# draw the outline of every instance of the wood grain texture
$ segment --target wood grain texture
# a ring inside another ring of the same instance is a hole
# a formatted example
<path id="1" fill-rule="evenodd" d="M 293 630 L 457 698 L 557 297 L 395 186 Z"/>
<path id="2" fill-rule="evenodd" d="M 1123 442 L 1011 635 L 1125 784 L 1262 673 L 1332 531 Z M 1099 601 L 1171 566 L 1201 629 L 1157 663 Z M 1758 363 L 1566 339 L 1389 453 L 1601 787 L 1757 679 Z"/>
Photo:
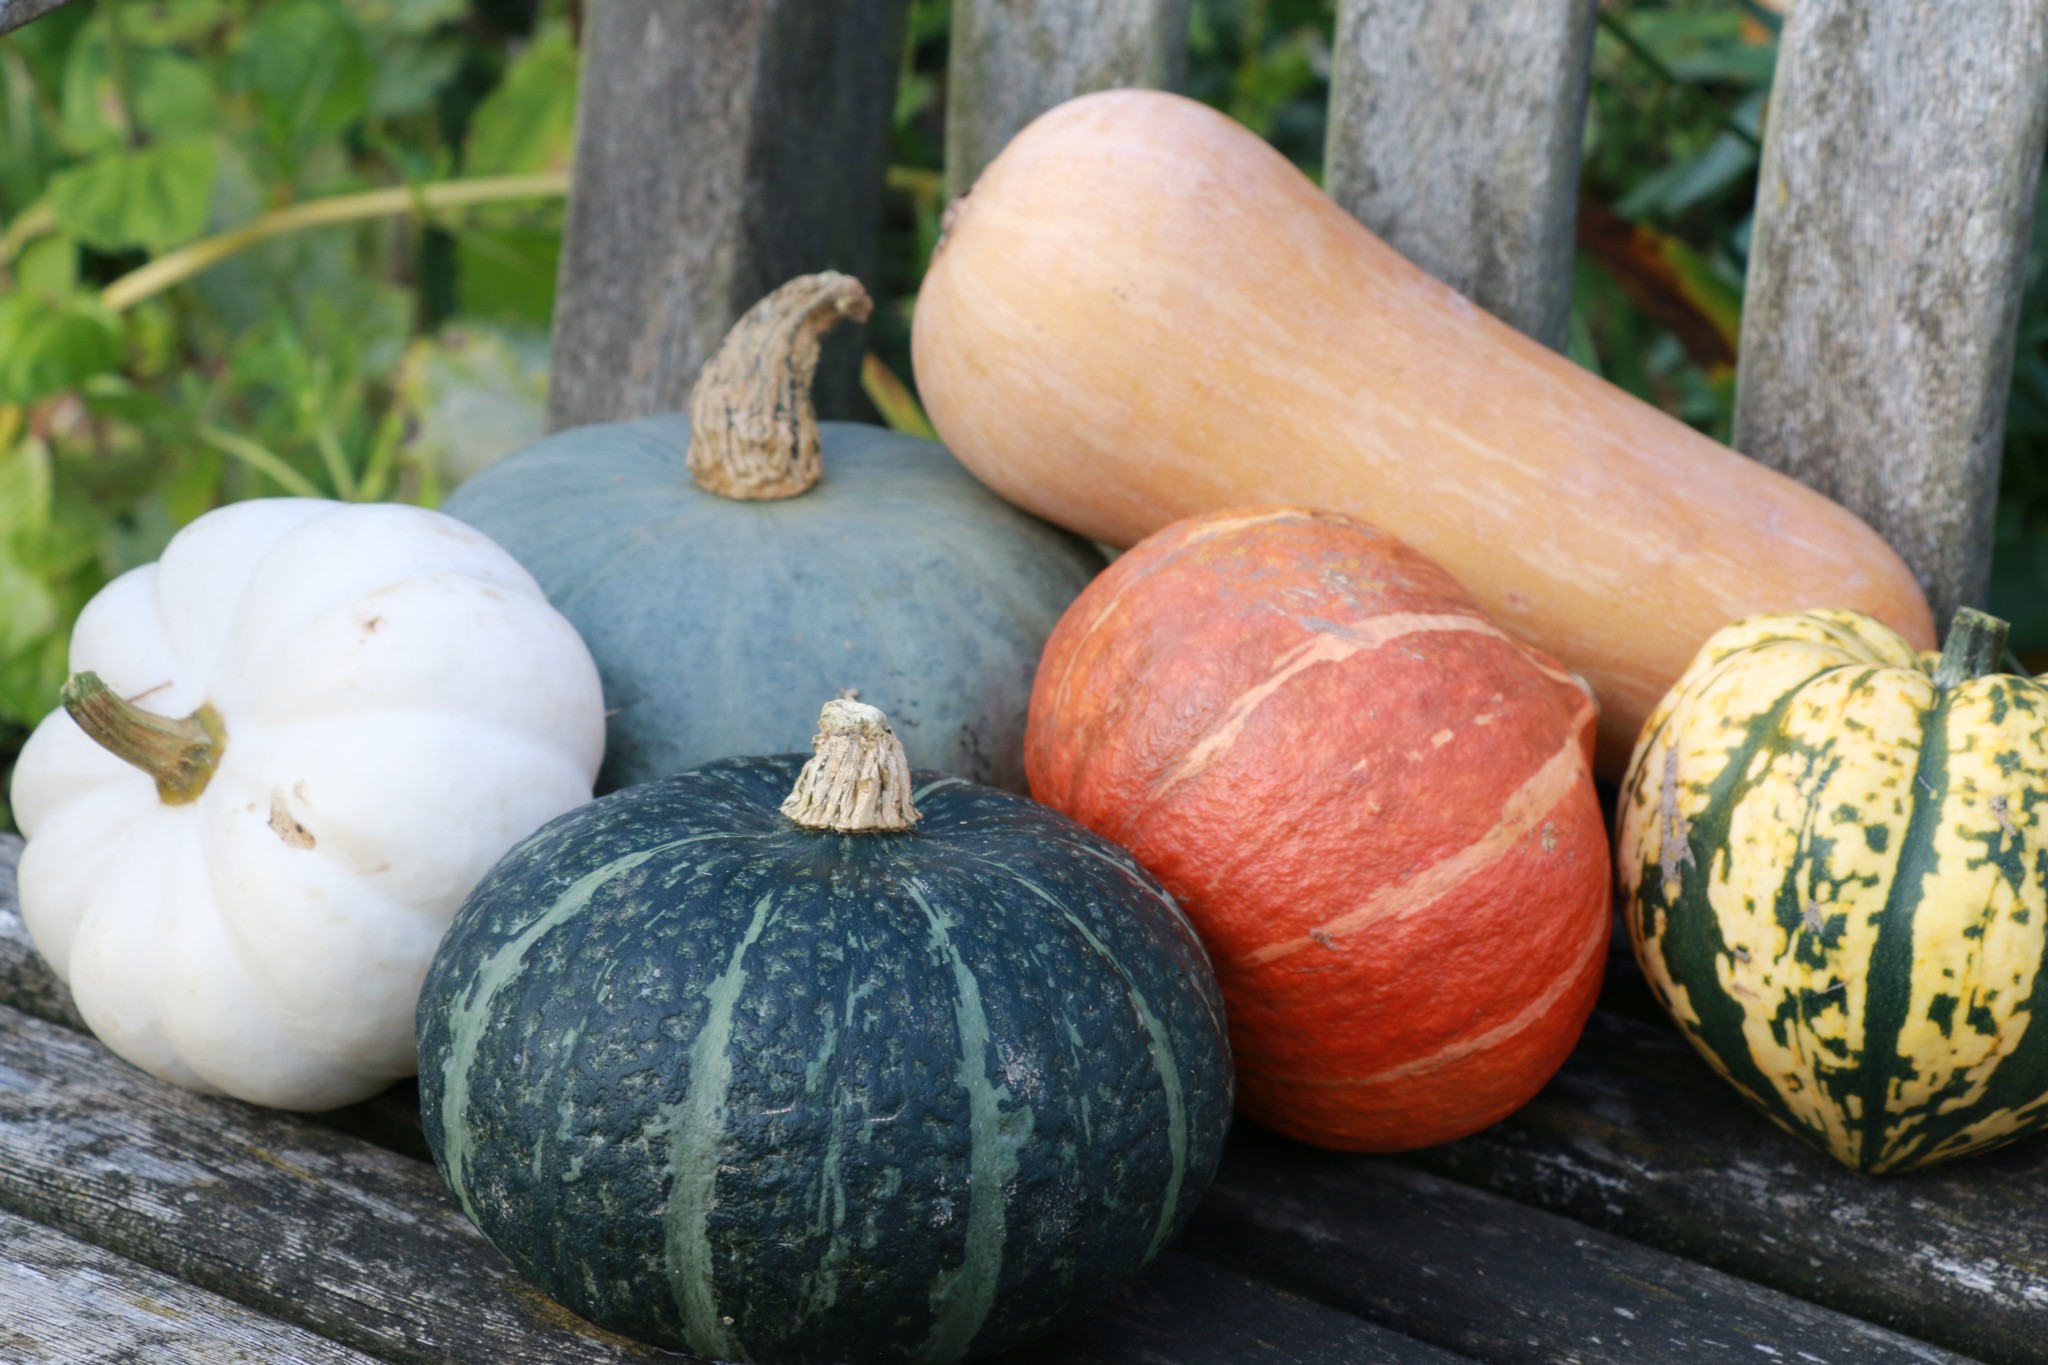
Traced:
<path id="1" fill-rule="evenodd" d="M 71 2 L 69 0 L 0 0 L 0 34 L 16 29 Z"/>
<path id="2" fill-rule="evenodd" d="M 88 1036 L 0 1008 L 0 1206 L 358 1350 L 395 1362 L 578 1362 L 674 1359 L 601 1333 L 546 1299 L 515 1274 L 455 1209 L 433 1168 L 290 1116 L 178 1090 L 125 1065 Z"/>
<path id="3" fill-rule="evenodd" d="M 1577 192 L 1597 0 L 1436 0 L 1346 0 L 1340 5 L 1333 54 L 1324 184 L 1333 198 L 1411 260 L 1520 330 L 1557 350 L 1563 348 L 1569 315 Z"/>
<path id="4" fill-rule="evenodd" d="M 1498 1365 L 1685 1365 L 1705 1359 L 1803 1361 L 1829 1365 L 1956 1361 L 1962 1357 L 1580 1224 L 1386 1160 L 1314 1151 L 1248 1128 L 1233 1138 L 1233 1149 L 1185 1241 L 1189 1248 L 1385 1326 Z"/>
<path id="5" fill-rule="evenodd" d="M 237 1365 L 262 1365 L 285 1360 L 301 1365 L 375 1365 L 374 1359 L 251 1311 L 235 1303 L 20 1217 L 0 1212 L 0 1359 L 23 1365 Z"/>
<path id="6" fill-rule="evenodd" d="M 945 183 L 948 200 L 966 193 L 980 173 L 1018 131 L 1045 110 L 1076 96 L 1102 89 L 1133 87 L 1179 90 L 1185 74 L 1190 0 L 954 0 L 950 38 L 946 119 Z"/>
<path id="7" fill-rule="evenodd" d="M 1468 1359 L 1239 1275 L 1184 1253 L 1168 1251 L 1118 1297 L 1075 1327 L 1036 1344 L 989 1360 L 986 1365 L 1453 1365 Z"/>
<path id="8" fill-rule="evenodd" d="M 1514 1117 L 1474 1137 L 1410 1158 L 1430 1169 L 1972 1356 L 1994 1361 L 2040 1361 L 2042 1313 L 2048 1310 L 2048 1138 L 1922 1172 L 1876 1179 L 1859 1176 L 1773 1128 L 1714 1076 L 1669 1025 L 1644 1023 L 1597 1011 L 1577 1052 L 1543 1093 Z"/>
<path id="9" fill-rule="evenodd" d="M 555 428 L 683 410 L 700 366 L 744 309 L 792 277 L 832 267 L 866 279 L 873 267 L 906 0 L 593 0 L 586 15 L 575 163 L 553 332 L 549 419 Z M 850 328 L 827 343 L 819 380 L 818 408 L 824 416 L 846 416 L 856 394 L 860 330 Z"/>
<path id="10" fill-rule="evenodd" d="M 1785 22 L 1763 153 L 1740 345 L 1734 436 L 1736 447 L 1841 501 L 1883 533 L 1916 571 L 1943 629 L 1958 606 L 1984 603 L 2001 441 L 2021 289 L 2048 118 L 2048 0 L 1997 0 L 1961 7 L 1920 0 L 1800 0 Z"/>

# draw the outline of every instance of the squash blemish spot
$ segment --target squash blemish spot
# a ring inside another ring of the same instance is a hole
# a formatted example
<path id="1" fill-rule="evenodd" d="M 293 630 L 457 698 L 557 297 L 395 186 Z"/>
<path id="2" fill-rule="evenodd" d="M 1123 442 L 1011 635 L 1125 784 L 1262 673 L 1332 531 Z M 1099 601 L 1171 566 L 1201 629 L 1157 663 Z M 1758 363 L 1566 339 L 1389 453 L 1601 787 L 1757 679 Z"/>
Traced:
<path id="1" fill-rule="evenodd" d="M 312 833 L 296 820 L 289 811 L 284 793 L 278 791 L 273 793 L 268 823 L 281 840 L 291 847 L 311 850 L 315 845 L 315 839 Z"/>

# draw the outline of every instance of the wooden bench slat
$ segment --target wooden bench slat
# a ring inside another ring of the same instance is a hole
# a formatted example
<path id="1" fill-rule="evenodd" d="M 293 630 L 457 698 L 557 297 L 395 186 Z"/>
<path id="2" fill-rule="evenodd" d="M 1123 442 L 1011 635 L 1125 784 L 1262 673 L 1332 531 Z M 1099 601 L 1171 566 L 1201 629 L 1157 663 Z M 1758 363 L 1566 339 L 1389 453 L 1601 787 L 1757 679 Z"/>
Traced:
<path id="1" fill-rule="evenodd" d="M 1500 1365 L 1546 1365 L 1566 1359 L 1586 1365 L 1685 1365 L 1716 1357 L 1859 1365 L 1964 1359 L 1864 1322 L 1518 1203 L 1392 1161 L 1317 1151 L 1250 1129 L 1242 1130 L 1187 1239 L 1190 1248 L 1233 1264 L 1253 1265 L 1274 1281 L 1391 1328 Z"/>
<path id="2" fill-rule="evenodd" d="M 154 1365 L 264 1365 L 281 1360 L 300 1365 L 376 1365 L 374 1359 L 15 1215 L 0 1212 L 0 1358 L 21 1365 L 75 1365 L 82 1361 L 146 1361 Z"/>
<path id="3" fill-rule="evenodd" d="M 698 370 L 743 310 L 793 276 L 830 267 L 869 279 L 875 255 L 906 0 L 602 0 L 586 13 L 571 201 L 558 280 L 550 388 L 550 421 L 555 428 L 684 410 Z M 827 344 L 819 374 L 818 407 L 825 415 L 844 415 L 856 397 L 859 328 L 842 328 Z"/>
<path id="4" fill-rule="evenodd" d="M 1531 337 L 1562 350 L 1569 320 L 1577 193 L 1597 0 L 1431 0 L 1346 0 L 1340 5 L 1333 54 L 1325 169 L 1326 188 L 1336 201 L 1416 263 Z"/>
<path id="5" fill-rule="evenodd" d="M 86 1035 L 0 1008 L 0 1206 L 365 1352 L 397 1363 L 475 1360 L 536 1365 L 664 1358 L 578 1321 L 517 1277 L 456 1209 L 433 1168 L 284 1114 L 181 1091 L 127 1066 Z"/>
<path id="6" fill-rule="evenodd" d="M 1190 0 L 954 0 L 951 19 L 945 140 L 945 183 L 948 200 L 961 196 L 1014 135 L 1039 114 L 1080 94 L 1117 87 L 1181 88 L 1185 73 Z"/>
<path id="7" fill-rule="evenodd" d="M 1074 1329 L 989 1361 L 987 1365 L 1237 1365 L 1459 1365 L 1463 1357 L 1363 1321 L 1353 1315 L 1285 1293 L 1182 1252 L 1168 1251 L 1118 1298 Z"/>
<path id="8" fill-rule="evenodd" d="M 1518 1114 L 1475 1137 L 1413 1156 L 1428 1168 L 1956 1350 L 1994 1360 L 2039 1360 L 2048 1302 L 2048 1141 L 2037 1138 L 1997 1152 L 1920 1172 L 1874 1179 L 1856 1175 L 1779 1131 L 1737 1098 L 1673 1031 L 1602 1012 L 1596 1013 L 1578 1049 L 1551 1085 Z"/>
<path id="9" fill-rule="evenodd" d="M 1962 7 L 1925 0 L 1798 0 L 1785 21 L 1763 152 L 1741 335 L 1734 431 L 1736 448 L 1840 500 L 1886 536 L 1922 579 L 1942 630 L 1959 605 L 1982 605 L 1987 591 L 1993 506 L 2021 289 L 2048 120 L 2048 0 L 1994 0 Z"/>

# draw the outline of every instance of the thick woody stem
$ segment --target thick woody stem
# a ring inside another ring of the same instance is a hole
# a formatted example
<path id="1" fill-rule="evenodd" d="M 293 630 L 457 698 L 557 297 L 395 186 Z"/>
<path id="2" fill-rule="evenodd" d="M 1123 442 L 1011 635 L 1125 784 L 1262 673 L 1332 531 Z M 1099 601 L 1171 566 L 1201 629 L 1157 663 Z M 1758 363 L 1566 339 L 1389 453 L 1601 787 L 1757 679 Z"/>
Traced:
<path id="1" fill-rule="evenodd" d="M 736 323 L 697 380 L 690 402 L 691 437 L 687 462 L 696 484 L 710 492 L 734 499 L 767 500 L 795 496 L 814 486 L 821 474 L 819 430 L 811 391 L 823 335 L 843 317 L 865 322 L 873 305 L 860 282 L 844 274 L 828 272 L 795 278 L 755 305 Z"/>
<path id="2" fill-rule="evenodd" d="M 911 802 L 909 766 L 901 744 L 879 708 L 848 700 L 827 701 L 821 714 L 813 758 L 806 764 L 781 812 L 805 828 L 845 833 L 875 833 L 907 830 L 921 818 Z"/>
<path id="3" fill-rule="evenodd" d="M 1935 685 L 1945 691 L 1967 681 L 1997 672 L 2001 665 L 2009 628 L 2007 622 L 1972 608 L 1957 609 L 1942 653 L 1934 671 Z"/>
<path id="4" fill-rule="evenodd" d="M 119 758 L 153 777 L 164 804 L 186 804 L 196 799 L 205 790 L 225 748 L 227 736 L 218 712 L 208 703 L 182 719 L 153 714 L 120 697 L 94 672 L 83 672 L 68 679 L 59 697 L 66 711 L 88 736 Z"/>

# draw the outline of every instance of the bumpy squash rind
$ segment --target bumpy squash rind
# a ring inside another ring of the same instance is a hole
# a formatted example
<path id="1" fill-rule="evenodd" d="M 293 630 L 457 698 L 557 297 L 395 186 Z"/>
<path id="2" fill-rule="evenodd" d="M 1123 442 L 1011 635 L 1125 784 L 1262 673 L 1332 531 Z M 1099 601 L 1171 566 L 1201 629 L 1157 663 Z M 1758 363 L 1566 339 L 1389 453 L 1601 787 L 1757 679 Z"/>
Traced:
<path id="1" fill-rule="evenodd" d="M 1932 654 L 1918 654 L 1882 624 L 1850 611 L 1755 616 L 1716 634 L 1647 722 L 1623 787 L 1618 859 L 1627 925 L 1651 985 L 1695 1047 L 1773 1121 L 1863 1172 L 1906 1170 L 2008 1141 L 2048 1121 L 2048 1030 L 2032 1023 L 2048 1006 L 2048 855 L 2038 814 L 2048 797 L 2048 690 L 2028 678 L 1994 675 L 1937 688 Z"/>
<path id="2" fill-rule="evenodd" d="M 927 772 L 914 775 L 922 822 L 908 833 L 843 837 L 798 829 L 776 812 L 803 760 L 736 759 L 610 796 L 551 825 L 507 856 L 460 913 L 425 986 L 421 1016 L 423 1121 L 430 1145 L 470 1218 L 534 1281 L 591 1321 L 639 1339 L 717 1357 L 772 1362 L 942 1362 L 993 1351 L 1053 1328 L 1108 1295 L 1179 1232 L 1214 1172 L 1233 1099 L 1221 1001 L 1202 947 L 1170 900 L 1121 850 L 1030 801 Z"/>

